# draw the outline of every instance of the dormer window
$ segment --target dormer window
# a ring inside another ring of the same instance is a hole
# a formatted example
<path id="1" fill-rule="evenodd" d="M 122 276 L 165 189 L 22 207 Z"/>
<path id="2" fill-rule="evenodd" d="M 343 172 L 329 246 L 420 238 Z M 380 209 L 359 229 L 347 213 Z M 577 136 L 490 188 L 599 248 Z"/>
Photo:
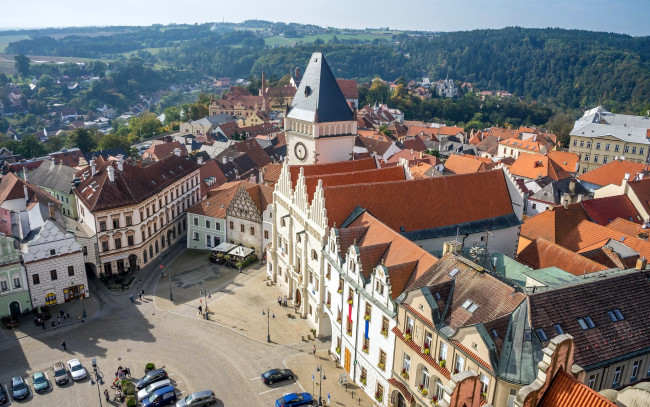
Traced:
<path id="1" fill-rule="evenodd" d="M 578 318 L 578 322 L 581 328 L 584 330 L 595 328 L 595 325 L 592 319 L 588 316 L 582 318 Z"/>
<path id="2" fill-rule="evenodd" d="M 478 306 L 477 304 L 473 303 L 474 302 L 468 299 L 462 305 L 463 308 L 467 310 L 471 313 L 475 312 L 477 310 Z"/>
<path id="3" fill-rule="evenodd" d="M 620 310 L 621 309 L 616 309 L 608 311 L 607 312 L 607 313 L 611 321 L 614 322 L 620 321 L 624 320 L 624 318 Z"/>
<path id="4" fill-rule="evenodd" d="M 549 340 L 543 329 L 539 328 L 540 329 L 536 329 L 536 331 L 537 335 L 542 342 Z"/>

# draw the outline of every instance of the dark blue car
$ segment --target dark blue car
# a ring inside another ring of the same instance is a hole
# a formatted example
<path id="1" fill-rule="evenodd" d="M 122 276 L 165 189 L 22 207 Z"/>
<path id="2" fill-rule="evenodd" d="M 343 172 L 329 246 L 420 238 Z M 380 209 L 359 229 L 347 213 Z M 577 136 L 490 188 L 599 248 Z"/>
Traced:
<path id="1" fill-rule="evenodd" d="M 285 395 L 281 398 L 276 400 L 275 407 L 291 407 L 298 406 L 313 405 L 314 401 L 313 396 L 309 393 L 293 393 Z"/>
<path id="2" fill-rule="evenodd" d="M 149 397 L 145 398 L 142 402 L 142 407 L 155 407 L 164 406 L 177 402 L 177 397 L 173 386 L 167 386 L 158 389 L 153 392 Z"/>

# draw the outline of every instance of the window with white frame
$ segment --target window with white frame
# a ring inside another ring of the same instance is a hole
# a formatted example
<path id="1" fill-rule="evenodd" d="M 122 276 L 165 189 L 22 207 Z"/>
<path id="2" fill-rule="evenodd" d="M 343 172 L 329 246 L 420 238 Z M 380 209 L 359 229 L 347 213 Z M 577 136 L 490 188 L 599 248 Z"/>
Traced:
<path id="1" fill-rule="evenodd" d="M 16 289 L 21 287 L 21 281 L 19 277 L 14 277 L 13 280 L 13 285 Z"/>
<path id="2" fill-rule="evenodd" d="M 410 355 L 405 352 L 404 351 L 403 358 L 403 369 L 407 374 L 410 372 L 411 360 Z"/>
<path id="3" fill-rule="evenodd" d="M 7 291 L 8 289 L 8 285 L 7 281 L 3 279 L 3 280 L 0 281 L 0 289 L 3 291 Z"/>
<path id="4" fill-rule="evenodd" d="M 425 349 L 430 349 L 432 344 L 432 333 L 428 331 L 425 330 L 424 341 Z"/>
<path id="5" fill-rule="evenodd" d="M 482 373 L 480 375 L 480 379 L 482 386 L 481 393 L 487 393 L 489 387 L 490 379 L 488 376 Z"/>
<path id="6" fill-rule="evenodd" d="M 446 360 L 447 358 L 448 346 L 446 343 L 442 342 L 441 341 L 440 350 L 440 354 L 439 356 L 440 360 Z"/>
<path id="7" fill-rule="evenodd" d="M 413 318 L 407 316 L 407 318 L 405 330 L 406 333 L 413 334 L 413 330 L 414 322 Z"/>
<path id="8" fill-rule="evenodd" d="M 620 384 L 620 380 L 622 373 L 623 367 L 621 366 L 617 366 L 614 373 L 614 378 L 613 382 L 612 387 L 618 387 Z"/>
<path id="9" fill-rule="evenodd" d="M 638 379 L 637 377 L 640 366 L 640 361 L 635 361 L 632 367 L 631 376 L 631 380 L 629 381 L 637 381 Z"/>
<path id="10" fill-rule="evenodd" d="M 464 358 L 460 355 L 456 355 L 455 368 L 456 371 L 461 372 L 463 371 L 464 365 Z"/>
<path id="11" fill-rule="evenodd" d="M 597 380 L 598 376 L 598 374 L 592 374 L 594 375 L 590 375 L 590 376 L 587 383 L 589 388 L 593 389 L 595 388 L 595 384 Z"/>
<path id="12" fill-rule="evenodd" d="M 194 241 L 198 241 L 199 239 L 199 233 L 197 232 L 193 232 L 193 239 Z"/>
<path id="13" fill-rule="evenodd" d="M 430 380 L 430 375 L 427 368 L 423 366 L 422 371 L 420 383 L 420 386 L 422 386 L 422 389 L 426 389 L 428 391 Z"/>

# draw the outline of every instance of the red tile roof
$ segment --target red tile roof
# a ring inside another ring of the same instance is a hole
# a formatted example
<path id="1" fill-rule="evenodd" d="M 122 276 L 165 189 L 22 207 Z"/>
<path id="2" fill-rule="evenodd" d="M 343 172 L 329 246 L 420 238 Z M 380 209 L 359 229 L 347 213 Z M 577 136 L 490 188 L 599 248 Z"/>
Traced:
<path id="1" fill-rule="evenodd" d="M 577 154 L 569 152 L 561 151 L 550 151 L 547 155 L 550 159 L 560 166 L 561 168 L 570 173 L 576 173 L 577 171 L 576 167 L 579 164 L 580 158 Z"/>
<path id="2" fill-rule="evenodd" d="M 555 207 L 551 210 L 544 211 L 526 220 L 522 226 L 520 235 L 530 240 L 534 240 L 540 236 L 554 243 L 558 243 L 581 222 L 588 219 L 586 212 L 579 203 L 568 205 L 567 210 L 562 206 Z"/>
<path id="3" fill-rule="evenodd" d="M 650 242 L 638 238 L 634 236 L 627 235 L 616 230 L 585 220 L 579 224 L 559 243 L 570 250 L 575 252 L 579 252 L 586 249 L 593 250 L 595 245 L 601 244 L 604 245 L 611 239 L 618 241 L 647 258 L 650 258 Z"/>
<path id="4" fill-rule="evenodd" d="M 209 190 L 217 188 L 227 182 L 227 179 L 225 175 L 218 164 L 215 160 L 210 160 L 201 165 L 199 174 L 200 190 L 202 197 L 206 196 Z M 214 180 L 209 180 L 210 186 L 205 180 L 211 177 L 214 177 Z"/>
<path id="5" fill-rule="evenodd" d="M 290 170 L 292 185 L 295 185 L 301 168 L 303 168 L 304 177 L 310 176 L 334 174 L 353 172 L 378 168 L 374 159 L 375 158 L 368 158 L 366 159 L 319 164 L 309 165 L 294 165 L 290 166 Z"/>
<path id="6" fill-rule="evenodd" d="M 78 198 L 92 211 L 97 211 L 137 204 L 162 191 L 169 186 L 193 172 L 199 170 L 200 166 L 190 160 L 172 155 L 145 167 L 140 167 L 124 162 L 122 171 L 118 170 L 116 162 L 103 160 L 100 156 L 96 161 L 96 174 L 92 177 L 90 167 L 78 172 L 77 176 L 83 179 L 74 191 Z M 111 165 L 115 171 L 115 182 L 110 182 L 107 169 Z"/>
<path id="7" fill-rule="evenodd" d="M 241 141 L 234 144 L 235 149 L 240 153 L 247 154 L 254 163 L 257 168 L 261 168 L 273 161 L 260 145 L 255 139 L 246 139 L 248 140 Z"/>
<path id="8" fill-rule="evenodd" d="M 8 200 L 25 199 L 25 192 L 24 187 L 27 187 L 29 206 L 38 202 L 45 204 L 51 203 L 59 207 L 60 207 L 61 203 L 42 189 L 21 179 L 13 173 L 7 173 L 0 181 L 0 204 L 1 204 Z"/>
<path id="9" fill-rule="evenodd" d="M 347 99 L 358 99 L 359 97 L 357 84 L 356 80 L 352 79 L 351 80 L 345 79 L 336 79 L 337 82 L 346 100 Z"/>
<path id="10" fill-rule="evenodd" d="M 231 182 L 225 184 L 211 192 L 210 196 L 206 199 L 188 208 L 185 212 L 216 218 L 226 219 L 226 212 L 240 185 L 240 182 Z"/>
<path id="11" fill-rule="evenodd" d="M 629 181 L 629 187 L 634 193 L 641 204 L 646 213 L 650 213 L 650 178 L 646 178 L 639 180 L 633 180 Z"/>
<path id="12" fill-rule="evenodd" d="M 451 155 L 445 163 L 445 170 L 446 170 L 454 174 L 464 174 L 485 171 L 493 168 L 499 164 L 491 162 L 491 160 L 476 156 L 464 155 Z"/>
<path id="13" fill-rule="evenodd" d="M 559 370 L 553 378 L 551 383 L 544 393 L 537 407 L 615 407 L 616 405 L 605 398 L 605 397 L 593 390 L 583 383 L 572 377 L 563 370 Z"/>
<path id="14" fill-rule="evenodd" d="M 56 162 L 71 167 L 78 167 L 80 159 L 84 157 L 83 152 L 78 149 L 74 149 L 72 150 L 64 151 L 52 153 L 49 154 L 50 156 L 56 159 Z"/>
<path id="15" fill-rule="evenodd" d="M 150 157 L 156 160 L 160 160 L 174 154 L 174 151 L 177 147 L 180 151 L 180 155 L 184 157 L 188 155 L 187 150 L 179 141 L 175 141 L 167 143 L 164 142 L 155 144 L 148 148 L 143 154 L 142 158 L 145 159 Z"/>
<path id="16" fill-rule="evenodd" d="M 617 218 L 607 225 L 608 228 L 632 236 L 636 236 L 640 233 L 648 233 L 648 231 L 642 228 L 642 226 L 637 223 L 626 220 L 628 219 Z"/>
<path id="17" fill-rule="evenodd" d="M 519 138 L 519 134 L 518 130 L 495 127 L 491 127 L 488 131 L 488 135 L 499 137 L 502 139 L 511 138 Z"/>
<path id="18" fill-rule="evenodd" d="M 330 187 L 342 185 L 368 183 L 372 184 L 404 180 L 406 179 L 403 166 L 395 166 L 391 167 L 382 168 L 336 174 L 322 175 L 318 175 L 305 177 L 305 182 L 310 203 L 313 198 L 314 193 L 320 179 L 322 183 L 323 187 Z"/>
<path id="19" fill-rule="evenodd" d="M 583 201 L 582 205 L 587 214 L 592 221 L 601 225 L 606 225 L 617 218 L 621 218 L 641 224 L 643 220 L 630 200 L 626 195 L 618 195 L 609 197 L 599 198 Z"/>
<path id="20" fill-rule="evenodd" d="M 510 167 L 510 172 L 516 176 L 531 179 L 548 176 L 557 181 L 563 179 L 571 177 L 571 174 L 570 174 L 557 164 L 551 160 L 545 155 L 539 154 L 521 153 Z"/>
<path id="21" fill-rule="evenodd" d="M 649 167 L 645 164 L 637 163 L 627 160 L 615 160 L 579 176 L 579 180 L 593 184 L 603 186 L 611 184 L 620 185 L 622 182 L 626 173 L 630 174 L 630 179 L 633 179 L 635 174 L 648 170 Z"/>
<path id="22" fill-rule="evenodd" d="M 413 395 L 411 394 L 406 385 L 405 386 L 402 382 L 395 378 L 390 378 L 388 381 L 390 384 L 397 388 L 406 400 L 411 403 L 414 399 Z"/>
<path id="23" fill-rule="evenodd" d="M 551 267 L 557 267 L 567 272 L 577 276 L 582 276 L 586 273 L 604 270 L 608 268 L 603 265 L 571 251 L 557 244 L 555 244 L 543 238 L 538 238 L 523 249 L 517 256 L 518 261 L 535 269 Z"/>
<path id="24" fill-rule="evenodd" d="M 411 180 L 369 184 L 348 185 L 325 188 L 324 193 L 326 201 L 328 221 L 331 226 L 334 222 L 341 225 L 358 205 L 364 208 L 394 230 L 413 231 L 458 224 L 513 214 L 510 196 L 503 172 L 499 170 L 478 173 L 431 178 L 422 178 Z"/>
<path id="25" fill-rule="evenodd" d="M 536 141 L 530 140 L 522 140 L 513 138 L 509 138 L 499 142 L 500 145 L 504 145 L 515 148 L 520 150 L 524 150 L 529 151 L 532 153 L 545 153 L 545 147 L 540 143 Z"/>

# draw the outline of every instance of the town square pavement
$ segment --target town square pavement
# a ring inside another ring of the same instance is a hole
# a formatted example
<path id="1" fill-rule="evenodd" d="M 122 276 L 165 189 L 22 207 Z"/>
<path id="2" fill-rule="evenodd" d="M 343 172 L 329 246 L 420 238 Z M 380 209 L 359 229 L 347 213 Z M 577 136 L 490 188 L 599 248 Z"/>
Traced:
<path id="1" fill-rule="evenodd" d="M 364 395 L 359 402 L 358 388 L 352 399 L 352 390 L 339 386 L 337 380 L 343 370 L 334 366 L 326 353 L 331 343 L 311 338 L 307 324 L 290 309 L 277 305 L 278 288 L 267 284 L 264 267 L 258 265 L 247 268 L 242 272 L 209 263 L 207 252 L 188 250 L 181 246 L 176 246 L 140 272 L 131 288 L 123 293 L 108 291 L 95 277 L 89 276 L 90 298 L 82 302 L 61 305 L 71 316 L 55 328 L 40 329 L 27 320 L 14 332 L 2 329 L 0 337 L 0 384 L 6 388 L 12 377 L 18 375 L 31 379 L 31 374 L 42 369 L 52 382 L 51 365 L 77 357 L 92 374 L 91 359 L 96 359 L 101 380 L 98 387 L 93 377 L 39 394 L 32 394 L 27 399 L 13 404 L 60 406 L 100 406 L 100 394 L 112 383 L 117 366 L 129 366 L 134 378 L 142 376 L 145 363 L 151 362 L 166 369 L 177 386 L 180 396 L 206 389 L 212 389 L 218 397 L 218 406 L 270 406 L 285 393 L 314 390 L 318 399 L 318 385 L 312 380 L 317 364 L 322 364 L 327 378 L 321 383 L 324 402 L 329 392 L 332 406 L 372 406 L 371 400 Z M 264 386 L 259 379 L 260 372 L 277 367 L 289 367 L 297 373 L 298 380 Z M 209 307 L 208 321 L 198 314 L 198 305 L 204 307 L 206 299 Z M 106 402 L 102 397 L 102 406 L 119 404 L 114 401 Z M 136 294 L 142 290 L 146 291 L 141 301 Z M 170 281 L 174 302 L 169 300 Z M 315 356 L 310 352 L 315 344 L 318 350 Z M 61 347 L 62 340 L 66 340 L 67 350 Z M 84 307 L 88 315 L 85 319 L 82 315 Z M 133 303 L 128 299 L 132 293 L 135 299 Z M 271 342 L 266 341 L 269 328 Z M 272 317 L 267 319 L 267 307 Z"/>

